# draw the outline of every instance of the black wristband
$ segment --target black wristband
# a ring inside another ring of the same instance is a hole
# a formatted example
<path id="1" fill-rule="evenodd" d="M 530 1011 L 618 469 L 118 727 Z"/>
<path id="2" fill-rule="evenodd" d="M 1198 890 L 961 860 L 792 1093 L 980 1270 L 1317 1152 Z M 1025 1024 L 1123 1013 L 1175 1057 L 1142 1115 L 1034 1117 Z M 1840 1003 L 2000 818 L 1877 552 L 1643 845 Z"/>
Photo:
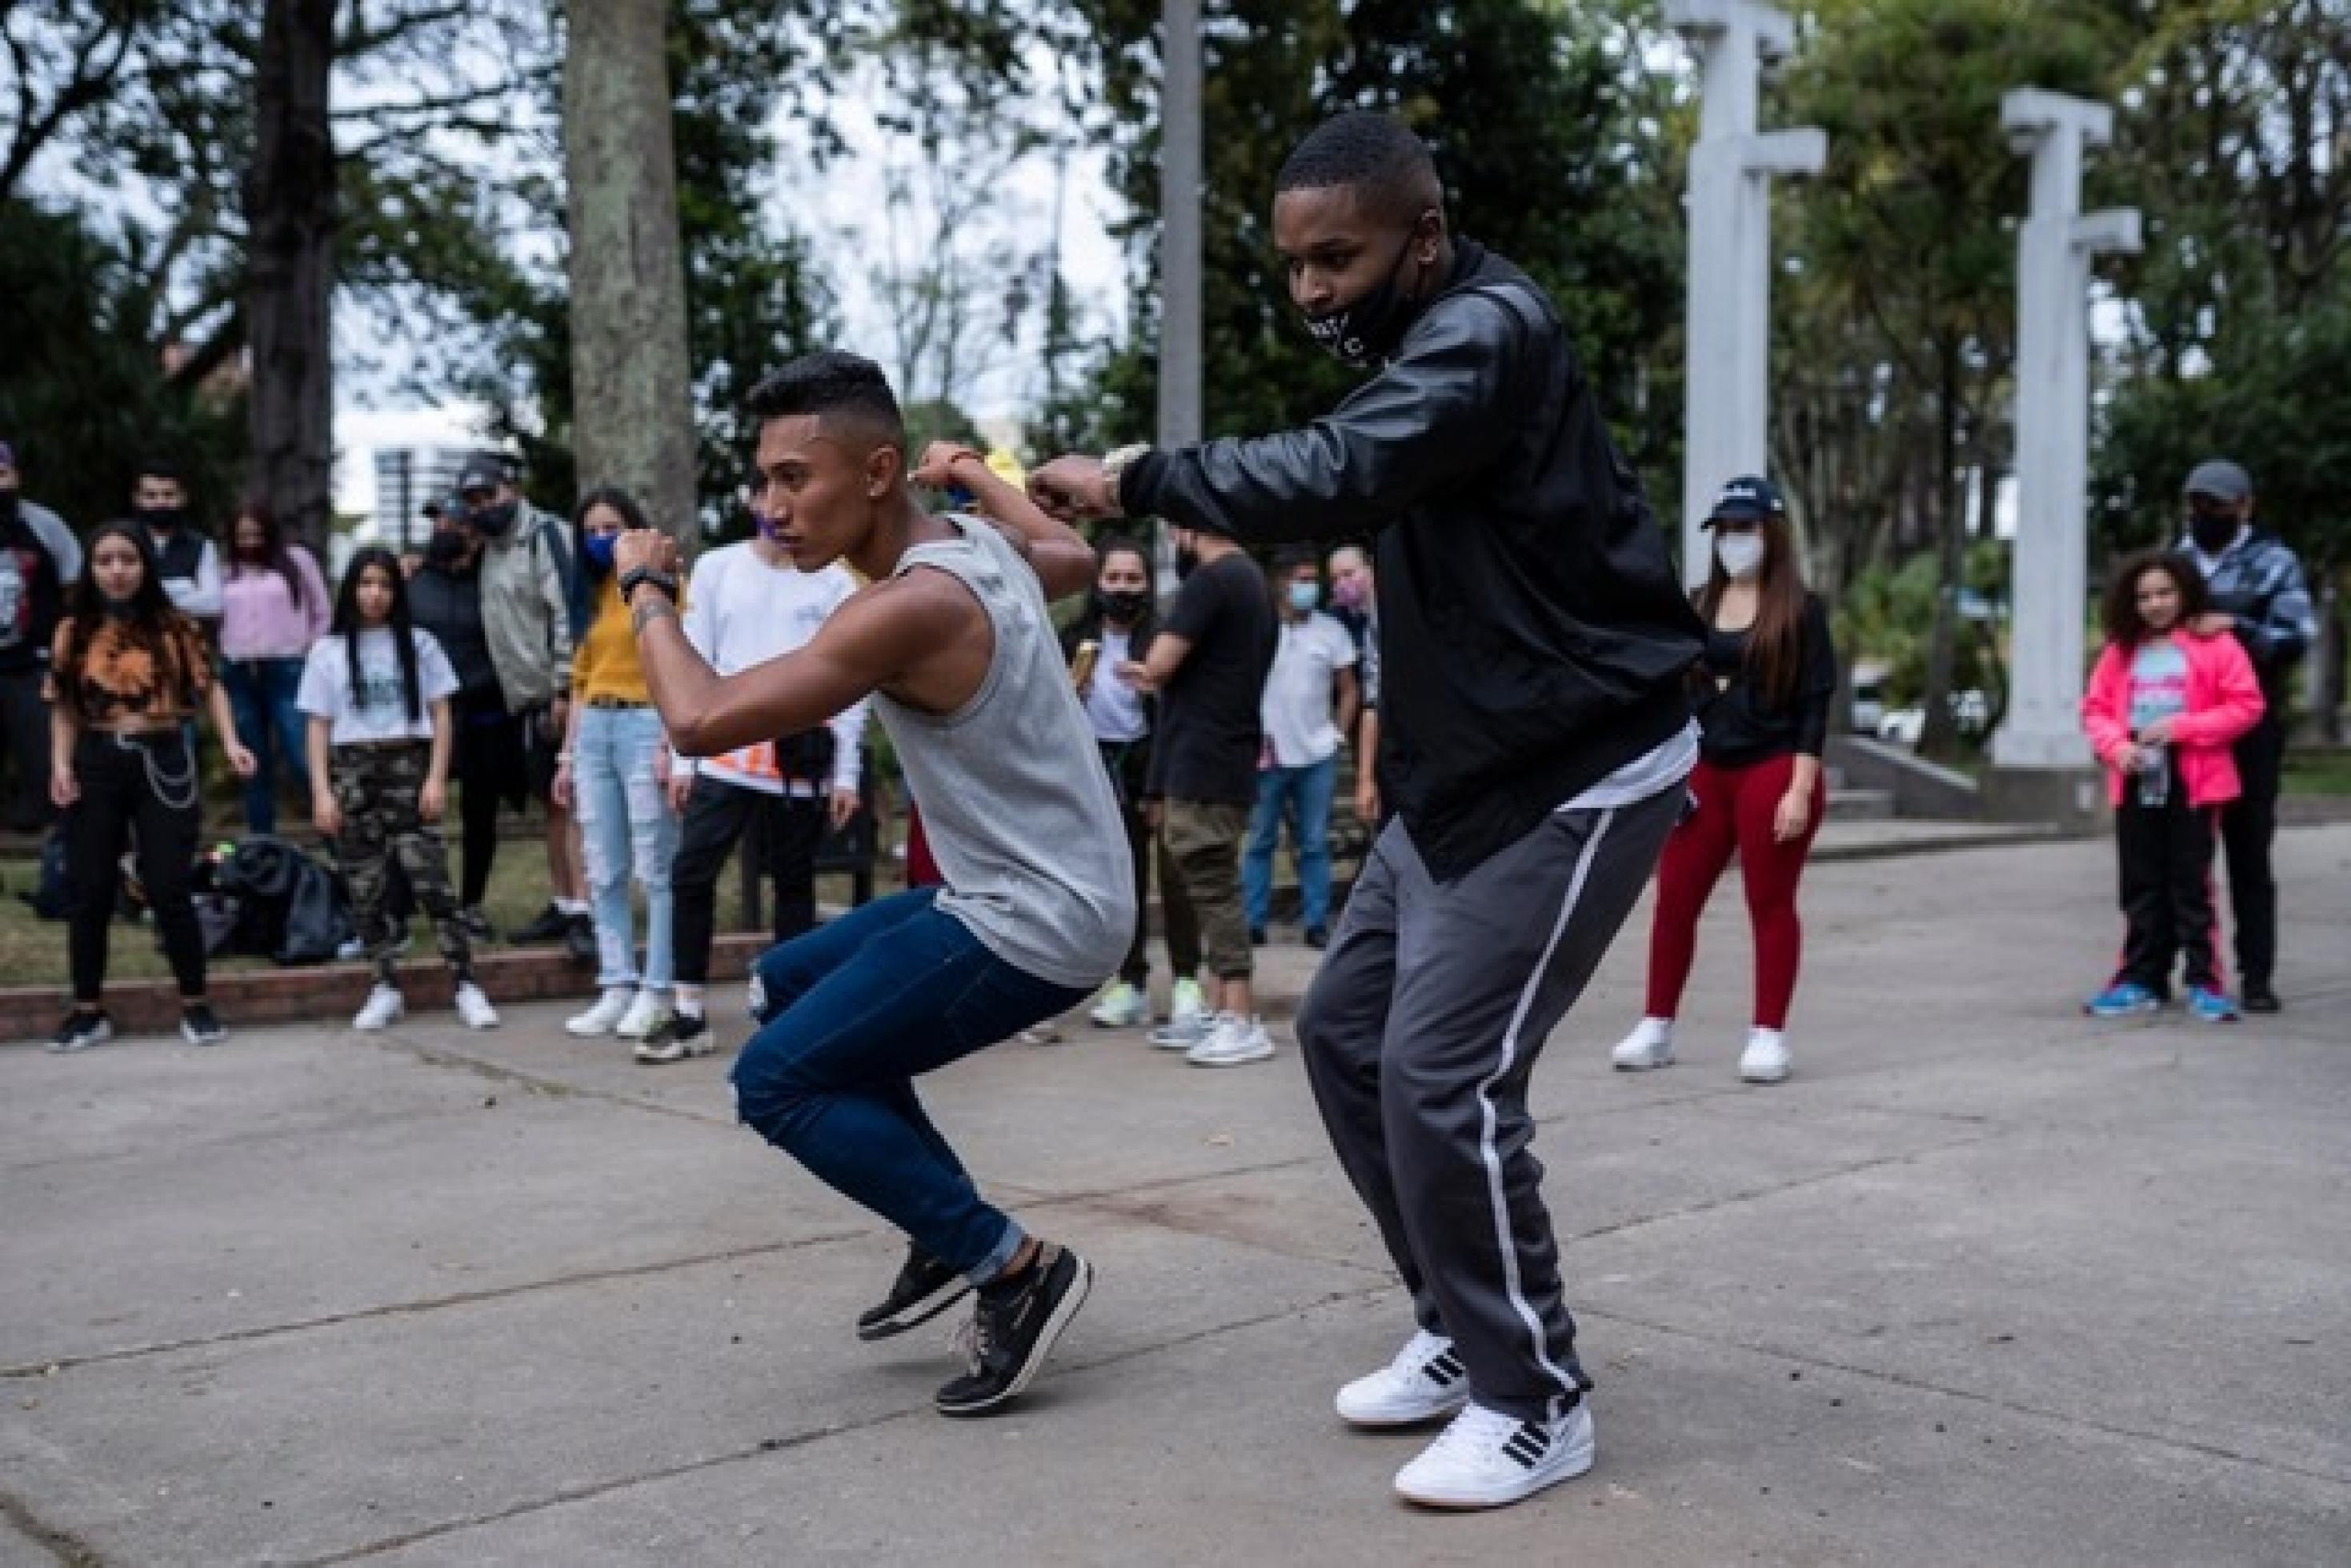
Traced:
<path id="1" fill-rule="evenodd" d="M 623 574 L 620 580 L 617 590 L 623 604 L 629 605 L 635 588 L 649 585 L 661 592 L 674 607 L 679 597 L 679 584 L 675 575 L 643 566 L 637 566 Z"/>

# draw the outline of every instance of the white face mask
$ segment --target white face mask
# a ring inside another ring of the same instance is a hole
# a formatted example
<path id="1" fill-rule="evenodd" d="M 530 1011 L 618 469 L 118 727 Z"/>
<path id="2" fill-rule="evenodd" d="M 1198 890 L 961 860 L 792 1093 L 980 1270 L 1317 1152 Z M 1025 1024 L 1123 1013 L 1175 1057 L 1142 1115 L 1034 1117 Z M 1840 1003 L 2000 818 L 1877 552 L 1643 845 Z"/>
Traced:
<path id="1" fill-rule="evenodd" d="M 1734 579 L 1744 579 L 1754 576 L 1762 565 L 1766 550 L 1765 542 L 1759 533 L 1719 534 L 1714 544 L 1717 557 L 1726 573 Z"/>

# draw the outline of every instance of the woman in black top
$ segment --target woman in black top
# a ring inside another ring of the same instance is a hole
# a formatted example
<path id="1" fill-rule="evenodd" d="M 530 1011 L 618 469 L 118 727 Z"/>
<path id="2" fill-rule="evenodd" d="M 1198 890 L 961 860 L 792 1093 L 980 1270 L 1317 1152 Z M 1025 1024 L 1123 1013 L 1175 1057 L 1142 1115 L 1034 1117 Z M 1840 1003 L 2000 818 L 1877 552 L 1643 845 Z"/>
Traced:
<path id="1" fill-rule="evenodd" d="M 1826 807 L 1821 760 L 1837 676 L 1826 609 L 1805 589 L 1783 504 L 1768 480 L 1746 476 L 1725 486 L 1706 525 L 1714 535 L 1714 563 L 1696 604 L 1708 629 L 1697 701 L 1703 730 L 1700 762 L 1688 782 L 1695 806 L 1670 836 L 1661 861 L 1652 933 L 1646 1015 L 1613 1054 L 1616 1067 L 1631 1070 L 1668 1065 L 1673 1059 L 1673 1023 L 1693 958 L 1698 918 L 1734 850 L 1739 854 L 1757 950 L 1753 1021 L 1739 1071 L 1749 1083 L 1779 1083 L 1792 1068 L 1783 1032 L 1800 964 L 1802 934 L 1795 893 L 1811 843 Z"/>

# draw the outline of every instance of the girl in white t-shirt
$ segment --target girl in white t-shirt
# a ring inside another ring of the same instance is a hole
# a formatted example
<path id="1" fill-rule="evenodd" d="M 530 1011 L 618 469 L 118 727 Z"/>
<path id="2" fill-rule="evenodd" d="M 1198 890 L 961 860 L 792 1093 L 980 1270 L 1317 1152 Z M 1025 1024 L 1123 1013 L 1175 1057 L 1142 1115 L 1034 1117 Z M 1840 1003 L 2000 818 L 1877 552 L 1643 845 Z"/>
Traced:
<path id="1" fill-rule="evenodd" d="M 469 942 L 448 877 L 445 845 L 441 830 L 452 746 L 451 700 L 459 683 L 438 640 L 412 624 L 403 576 L 392 552 L 372 546 L 357 552 L 342 579 L 329 636 L 309 649 L 297 701 L 306 716 L 315 825 L 333 842 L 377 981 L 353 1024 L 358 1030 L 381 1031 L 403 1015 L 404 1002 L 396 981 L 399 935 L 384 910 L 388 873 L 396 855 L 416 898 L 433 920 L 440 950 L 455 976 L 455 1008 L 469 1028 L 495 1028 L 499 1019 L 474 977 Z"/>

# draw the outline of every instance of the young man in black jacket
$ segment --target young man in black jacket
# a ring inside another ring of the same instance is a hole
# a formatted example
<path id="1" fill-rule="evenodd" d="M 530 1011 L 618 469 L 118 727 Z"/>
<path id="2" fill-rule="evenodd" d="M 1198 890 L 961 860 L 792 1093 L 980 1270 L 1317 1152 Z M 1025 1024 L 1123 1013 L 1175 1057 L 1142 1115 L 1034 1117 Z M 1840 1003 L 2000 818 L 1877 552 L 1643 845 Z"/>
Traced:
<path id="1" fill-rule="evenodd" d="M 1378 370 L 1334 410 L 1301 431 L 1188 448 L 1055 460 L 1031 477 L 1032 493 L 1065 514 L 1150 515 L 1258 543 L 1375 532 L 1384 740 L 1396 816 L 1369 858 L 1298 1024 L 1325 1126 L 1412 1294 L 1420 1329 L 1389 1366 L 1341 1390 L 1338 1412 L 1353 1425 L 1392 1427 L 1460 1412 L 1444 1438 L 1396 1475 L 1397 1491 L 1425 1504 L 1476 1508 L 1512 1502 L 1590 1468 L 1593 1440 L 1525 1101 L 1532 1059 L 1590 977 L 1656 863 L 1698 751 L 1681 680 L 1703 640 L 1636 480 L 1615 452 L 1552 306 L 1522 272 L 1449 232 L 1430 155 L 1400 123 L 1353 112 L 1324 123 L 1295 150 L 1281 171 L 1272 220 L 1295 302 L 1313 335 L 1343 361 Z"/>

